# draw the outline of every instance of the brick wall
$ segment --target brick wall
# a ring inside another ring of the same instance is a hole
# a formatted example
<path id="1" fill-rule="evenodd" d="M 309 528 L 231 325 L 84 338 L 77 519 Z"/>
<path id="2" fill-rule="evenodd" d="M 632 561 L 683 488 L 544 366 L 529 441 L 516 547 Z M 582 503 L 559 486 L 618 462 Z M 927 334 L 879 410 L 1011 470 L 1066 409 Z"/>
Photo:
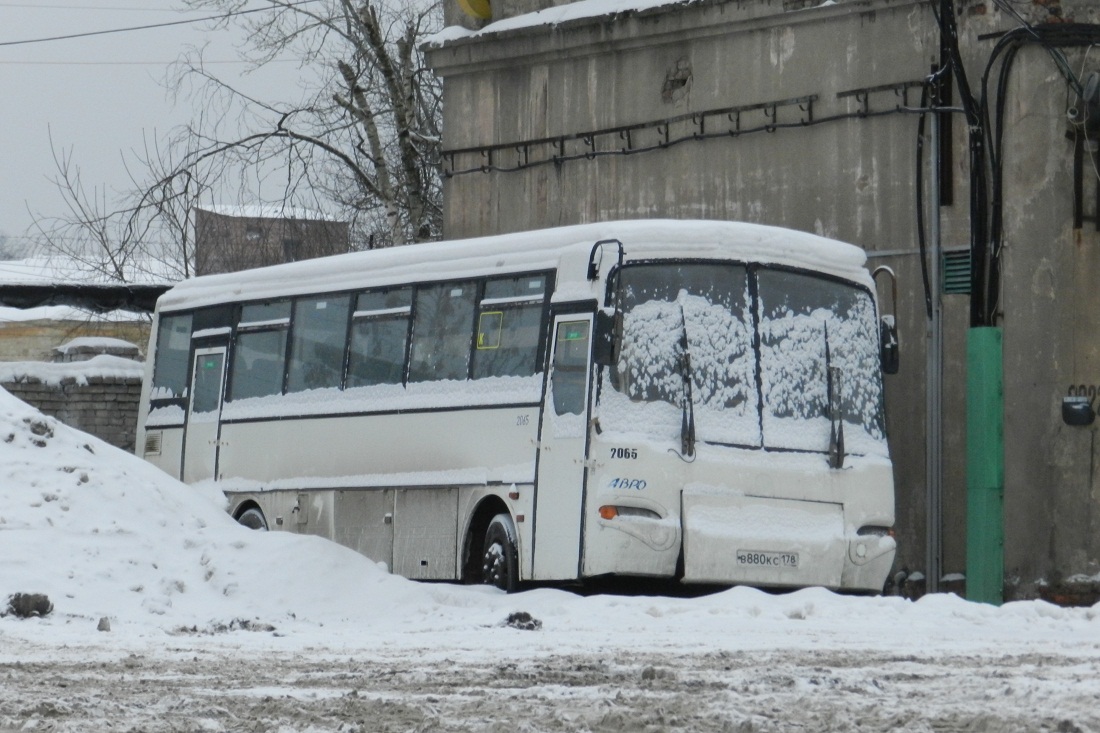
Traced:
<path id="1" fill-rule="evenodd" d="M 30 375 L 23 375 L 13 380 L 4 380 L 0 385 L 13 395 L 35 407 L 45 414 L 55 417 L 65 424 L 91 434 L 117 447 L 133 452 L 135 440 L 137 415 L 142 383 L 141 376 L 112 375 L 106 376 L 91 375 L 82 377 L 67 376 L 59 380 L 46 380 Z"/>

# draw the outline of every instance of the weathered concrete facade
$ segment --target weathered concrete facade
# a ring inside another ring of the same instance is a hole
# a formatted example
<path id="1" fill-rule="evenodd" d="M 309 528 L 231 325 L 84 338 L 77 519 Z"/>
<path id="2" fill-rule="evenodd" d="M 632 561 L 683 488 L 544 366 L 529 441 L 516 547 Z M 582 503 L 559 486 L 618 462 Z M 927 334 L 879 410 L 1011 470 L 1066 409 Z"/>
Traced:
<path id="1" fill-rule="evenodd" d="M 75 338 L 82 337 L 117 338 L 144 346 L 148 340 L 150 325 L 148 318 L 128 321 L 97 319 L 89 313 L 84 319 L 61 320 L 50 318 L 27 320 L 16 318 L 0 320 L 0 362 L 13 361 L 48 361 L 54 358 L 57 347 Z"/>
<path id="2" fill-rule="evenodd" d="M 927 571 L 926 354 L 929 330 L 918 248 L 917 173 L 920 166 L 927 198 L 933 173 L 927 144 L 919 165 L 917 148 L 920 83 L 940 61 L 940 34 L 930 4 L 916 0 L 851 0 L 813 7 L 801 2 L 707 0 L 615 15 L 526 24 L 514 15 L 561 2 L 502 2 L 492 4 L 508 29 L 454 38 L 432 52 L 431 61 L 445 81 L 445 235 L 451 238 L 621 218 L 677 217 L 743 220 L 787 226 L 857 243 L 869 251 L 872 266 L 887 264 L 899 273 L 902 372 L 887 379 L 888 426 L 895 459 L 899 567 Z M 1099 319 L 1100 239 L 1091 223 L 1074 230 L 1073 142 L 1066 139 L 1066 108 L 1077 101 L 1045 50 L 1036 46 L 1022 49 L 1008 78 L 1004 144 L 1005 243 L 998 325 L 1004 327 L 1006 596 L 1037 594 L 1041 581 L 1100 572 L 1100 482 L 1095 427 L 1066 427 L 1059 414 L 1069 385 L 1100 385 L 1100 347 L 1092 336 Z M 970 305 L 966 295 L 937 295 L 944 312 L 942 565 L 936 573 L 963 573 L 966 566 L 966 342 Z M 947 251 L 965 251 L 969 243 L 969 172 L 965 121 L 946 114 L 941 244 Z M 972 85 L 978 86 L 998 33 L 1017 25 L 993 6 L 969 1 L 959 6 L 960 43 Z M 1033 21 L 1073 14 L 1058 3 L 1043 3 Z M 1083 49 L 1066 48 L 1069 65 L 1080 70 L 1086 59 Z M 1095 174 L 1083 183 L 1085 203 L 1094 201 Z"/>

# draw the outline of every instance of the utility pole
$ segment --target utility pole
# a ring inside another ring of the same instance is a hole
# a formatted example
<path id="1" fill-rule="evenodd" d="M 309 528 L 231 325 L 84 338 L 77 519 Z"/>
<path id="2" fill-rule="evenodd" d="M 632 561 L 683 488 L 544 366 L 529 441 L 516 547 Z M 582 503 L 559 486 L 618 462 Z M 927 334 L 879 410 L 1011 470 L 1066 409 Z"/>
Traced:
<path id="1" fill-rule="evenodd" d="M 930 593 L 938 592 L 943 566 L 942 518 L 942 481 L 943 477 L 942 456 L 943 333 L 941 288 L 942 278 L 942 252 L 940 210 L 941 203 L 940 166 L 940 113 L 934 112 L 931 116 L 931 168 L 929 197 L 931 201 L 929 284 L 931 294 L 931 316 L 928 323 L 926 362 L 926 590 Z M 934 106 L 941 106 L 940 96 L 937 90 Z"/>

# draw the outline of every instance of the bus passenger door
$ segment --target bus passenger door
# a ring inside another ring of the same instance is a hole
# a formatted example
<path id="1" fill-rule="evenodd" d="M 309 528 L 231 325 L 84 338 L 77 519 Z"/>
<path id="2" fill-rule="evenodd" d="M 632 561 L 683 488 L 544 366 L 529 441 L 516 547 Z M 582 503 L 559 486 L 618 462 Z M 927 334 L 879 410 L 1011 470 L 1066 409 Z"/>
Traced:
<path id="1" fill-rule="evenodd" d="M 573 579 L 579 577 L 587 449 L 587 430 L 590 406 L 591 342 L 592 314 L 557 315 L 553 323 L 551 355 L 547 387 L 541 414 L 534 514 L 533 580 Z"/>
<path id="2" fill-rule="evenodd" d="M 220 414 L 224 387 L 226 347 L 196 349 L 185 433 L 182 480 L 187 483 L 216 478 L 218 461 Z"/>

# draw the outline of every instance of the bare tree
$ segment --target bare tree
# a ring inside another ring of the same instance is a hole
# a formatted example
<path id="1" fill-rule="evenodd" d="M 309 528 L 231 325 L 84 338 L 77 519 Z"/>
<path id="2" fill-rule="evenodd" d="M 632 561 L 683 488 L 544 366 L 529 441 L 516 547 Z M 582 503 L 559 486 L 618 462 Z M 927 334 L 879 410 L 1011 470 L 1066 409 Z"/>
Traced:
<path id="1" fill-rule="evenodd" d="M 250 97 L 204 68 L 200 54 L 183 62 L 176 89 L 199 88 L 201 108 L 221 112 L 217 119 L 208 118 L 181 131 L 174 143 L 189 148 L 169 177 L 182 176 L 213 160 L 236 168 L 247 182 L 279 176 L 278 200 L 333 209 L 352 221 L 359 247 L 384 246 L 437 238 L 441 231 L 441 189 L 439 159 L 441 113 L 439 80 L 427 68 L 418 44 L 443 23 L 439 0 L 268 0 L 266 12 L 236 14 L 245 4 L 240 0 L 186 0 L 189 6 L 223 13 L 225 22 L 243 22 L 249 37 L 248 58 L 258 68 L 288 56 L 298 60 L 305 89 L 300 99 L 271 102 Z"/>
<path id="2" fill-rule="evenodd" d="M 211 167 L 200 170 L 176 170 L 169 157 L 147 142 L 144 156 L 139 159 L 143 176 L 150 176 L 156 184 L 150 185 L 130 168 L 131 189 L 119 192 L 110 192 L 100 185 L 86 190 L 80 167 L 74 160 L 73 150 L 57 147 L 50 138 L 56 171 L 52 179 L 65 208 L 62 214 L 50 216 L 33 215 L 32 229 L 38 254 L 64 263 L 67 272 L 91 281 L 108 282 L 130 282 L 152 279 L 181 280 L 193 274 L 194 250 L 189 223 L 192 210 L 208 188 L 197 181 L 197 174 L 205 178 L 213 178 Z"/>
<path id="3" fill-rule="evenodd" d="M 21 253 L 19 248 L 15 246 L 7 234 L 0 232 L 0 260 L 5 260 L 16 259 Z"/>
<path id="4" fill-rule="evenodd" d="M 250 41 L 243 53 L 255 71 L 288 58 L 297 62 L 300 89 L 296 99 L 266 100 L 248 94 L 208 70 L 198 49 L 178 63 L 169 78 L 178 99 L 188 99 L 196 111 L 193 121 L 161 139 L 145 140 L 143 149 L 127 161 L 130 189 L 111 193 L 101 186 L 86 188 L 72 150 L 53 145 L 56 174 L 54 180 L 65 208 L 60 216 L 35 216 L 34 228 L 38 251 L 74 263 L 92 279 L 127 282 L 150 275 L 180 280 L 195 274 L 194 210 L 220 202 L 318 210 L 350 223 L 352 248 L 380 247 L 439 238 L 442 229 L 440 161 L 441 90 L 439 81 L 427 67 L 418 45 L 442 24 L 441 0 L 266 0 L 268 7 L 244 12 L 245 0 L 184 0 L 191 7 L 215 12 L 222 27 L 241 22 Z"/>

